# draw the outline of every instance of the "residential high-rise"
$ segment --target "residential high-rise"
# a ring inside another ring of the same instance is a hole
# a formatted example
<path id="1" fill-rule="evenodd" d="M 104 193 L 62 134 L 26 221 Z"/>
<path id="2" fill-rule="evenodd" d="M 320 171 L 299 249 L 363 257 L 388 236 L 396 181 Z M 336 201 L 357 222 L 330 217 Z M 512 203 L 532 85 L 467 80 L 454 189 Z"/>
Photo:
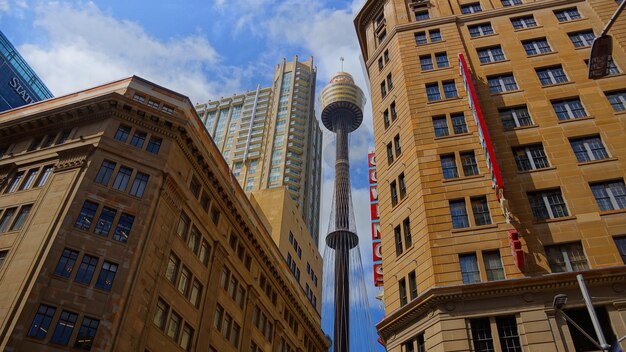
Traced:
<path id="1" fill-rule="evenodd" d="M 322 133 L 314 112 L 315 99 L 316 69 L 312 58 L 304 62 L 299 62 L 297 55 L 291 63 L 284 60 L 275 68 L 273 88 L 259 88 L 255 91 L 197 105 L 196 108 L 207 129 L 222 152 L 238 180 L 246 192 L 284 186 L 299 209 L 317 246 L 319 245 L 319 219 L 321 180 L 321 161 Z"/>
<path id="2" fill-rule="evenodd" d="M 326 351 L 330 344 L 320 328 L 320 315 L 295 281 L 268 229 L 241 187 L 231 179 L 230 169 L 206 131 L 188 98 L 135 76 L 73 94 L 0 113 L 0 309 L 0 351 L 48 351 L 71 350 L 118 351 Z"/>
<path id="3" fill-rule="evenodd" d="M 51 93 L 3 33 L 0 30 L 0 112 L 53 97 Z"/>
<path id="4" fill-rule="evenodd" d="M 623 13 L 611 30 L 614 45 L 608 76 L 591 81 L 587 74 L 590 47 L 620 3 L 612 0 L 451 0 L 367 0 L 354 22 L 372 88 L 380 222 L 383 250 L 385 318 L 376 326 L 389 351 L 589 351 L 598 349 L 565 320 L 561 310 L 552 306 L 557 293 L 570 296 L 564 311 L 591 335 L 595 335 L 575 277 L 581 272 L 588 284 L 602 328 L 610 343 L 626 334 L 626 204 L 624 179 L 626 172 L 626 79 L 626 22 Z"/>

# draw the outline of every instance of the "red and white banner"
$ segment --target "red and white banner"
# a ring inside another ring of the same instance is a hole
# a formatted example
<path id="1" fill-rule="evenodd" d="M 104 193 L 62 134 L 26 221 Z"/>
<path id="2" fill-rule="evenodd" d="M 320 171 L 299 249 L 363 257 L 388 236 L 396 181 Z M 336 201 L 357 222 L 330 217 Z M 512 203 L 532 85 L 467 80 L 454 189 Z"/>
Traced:
<path id="1" fill-rule="evenodd" d="M 377 178 L 376 173 L 376 164 L 375 153 L 368 153 L 368 173 L 370 192 L 370 209 L 371 223 L 372 245 L 374 273 L 374 285 L 377 287 L 383 286 L 382 252 L 381 247 L 380 224 L 378 206 Z"/>

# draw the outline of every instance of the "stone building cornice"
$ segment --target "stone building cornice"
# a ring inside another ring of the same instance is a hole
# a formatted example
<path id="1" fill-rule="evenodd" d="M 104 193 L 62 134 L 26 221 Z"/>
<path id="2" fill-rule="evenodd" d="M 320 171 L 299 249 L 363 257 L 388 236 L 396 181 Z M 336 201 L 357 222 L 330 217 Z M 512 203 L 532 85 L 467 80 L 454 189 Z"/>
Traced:
<path id="1" fill-rule="evenodd" d="M 431 288 L 403 307 L 391 313 L 377 324 L 377 329 L 384 342 L 397 331 L 402 329 L 433 308 L 438 304 L 457 301 L 480 299 L 491 299 L 495 297 L 503 297 L 528 293 L 538 293 L 562 289 L 570 289 L 578 287 L 576 275 L 583 274 L 588 287 L 610 284 L 621 284 L 626 285 L 626 266 L 590 270 L 582 272 L 571 272 L 516 279 L 503 280 L 484 283 L 438 287 Z"/>

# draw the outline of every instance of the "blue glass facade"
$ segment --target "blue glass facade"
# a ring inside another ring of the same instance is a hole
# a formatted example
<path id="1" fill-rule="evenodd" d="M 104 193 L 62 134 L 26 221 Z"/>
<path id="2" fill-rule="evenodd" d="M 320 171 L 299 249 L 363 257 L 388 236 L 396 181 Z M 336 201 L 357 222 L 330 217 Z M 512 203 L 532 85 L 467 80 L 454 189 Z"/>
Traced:
<path id="1" fill-rule="evenodd" d="M 52 94 L 0 30 L 0 112 L 35 102 L 47 99 L 52 98 Z"/>

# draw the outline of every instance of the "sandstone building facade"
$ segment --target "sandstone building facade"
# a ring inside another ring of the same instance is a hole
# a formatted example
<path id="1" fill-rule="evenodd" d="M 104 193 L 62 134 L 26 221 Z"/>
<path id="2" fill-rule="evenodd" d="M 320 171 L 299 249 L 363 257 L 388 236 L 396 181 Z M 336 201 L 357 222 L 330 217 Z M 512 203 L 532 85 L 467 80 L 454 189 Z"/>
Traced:
<path id="1" fill-rule="evenodd" d="M 626 186 L 626 117 L 626 21 L 622 15 L 610 32 L 613 37 L 613 62 L 608 76 L 593 81 L 586 76 L 590 45 L 619 5 L 613 0 L 564 1 L 560 0 L 368 0 L 354 21 L 371 85 L 383 253 L 385 318 L 376 326 L 389 351 L 586 351 L 597 350 L 551 306 L 555 294 L 568 294 L 569 301 L 564 309 L 594 335 L 576 280 L 576 274 L 583 273 L 609 343 L 626 334 Z"/>
<path id="2" fill-rule="evenodd" d="M 15 109 L 0 115 L 0 351 L 26 351 L 99 350 L 108 351 L 296 351 L 325 351 L 329 344 L 321 330 L 319 314 L 308 301 L 304 291 L 294 281 L 280 251 L 241 187 L 231 180 L 230 171 L 187 98 L 137 77 L 132 77 L 92 89 Z"/>

